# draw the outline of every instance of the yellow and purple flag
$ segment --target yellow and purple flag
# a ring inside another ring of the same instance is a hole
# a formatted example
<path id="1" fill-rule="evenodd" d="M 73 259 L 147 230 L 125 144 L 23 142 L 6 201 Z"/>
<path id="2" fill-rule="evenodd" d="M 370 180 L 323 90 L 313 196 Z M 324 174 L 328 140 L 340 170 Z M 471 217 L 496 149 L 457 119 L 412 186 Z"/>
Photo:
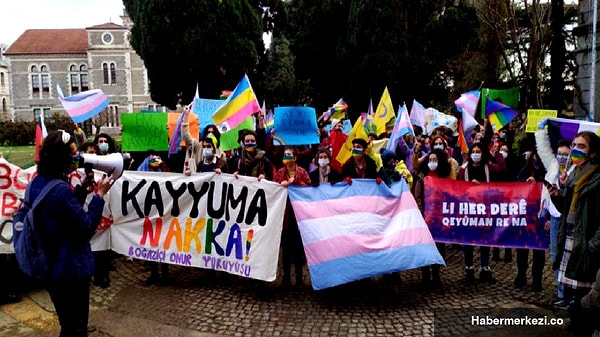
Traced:
<path id="1" fill-rule="evenodd" d="M 373 117 L 373 124 L 376 128 L 376 135 L 378 136 L 386 132 L 386 124 L 393 118 L 395 118 L 395 114 L 392 103 L 390 95 L 387 88 L 386 86 Z"/>
<path id="2" fill-rule="evenodd" d="M 95 89 L 82 92 L 76 94 L 65 98 L 58 83 L 57 88 L 58 99 L 67 113 L 75 123 L 81 123 L 93 117 L 103 111 L 108 106 L 109 101 L 106 95 L 99 89 Z"/>
<path id="3" fill-rule="evenodd" d="M 261 110 L 259 103 L 248 79 L 247 75 L 245 75 L 240 82 L 224 102 L 222 106 L 213 114 L 212 118 L 215 123 L 221 132 L 223 133 L 235 128 L 254 113 Z"/>

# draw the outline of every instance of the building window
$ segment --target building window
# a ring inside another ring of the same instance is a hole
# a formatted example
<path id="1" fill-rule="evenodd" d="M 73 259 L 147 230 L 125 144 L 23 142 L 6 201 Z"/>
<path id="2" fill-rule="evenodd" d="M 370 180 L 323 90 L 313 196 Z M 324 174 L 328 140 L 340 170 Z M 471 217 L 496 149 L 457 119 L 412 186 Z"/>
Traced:
<path id="1" fill-rule="evenodd" d="M 34 115 L 34 119 L 37 120 L 38 117 L 39 119 L 40 114 L 43 113 L 44 118 L 50 118 L 51 116 L 51 108 L 47 107 L 42 107 L 40 108 L 34 108 L 33 111 Z"/>
<path id="2" fill-rule="evenodd" d="M 7 111 L 7 107 L 6 98 L 3 98 L 2 101 L 2 109 L 3 113 L 6 113 Z"/>
<path id="3" fill-rule="evenodd" d="M 79 66 L 79 67 L 75 65 L 71 65 L 69 69 L 71 73 L 70 74 L 71 94 L 74 94 L 85 91 L 89 89 L 87 69 L 87 66 L 84 64 Z"/>
<path id="4" fill-rule="evenodd" d="M 102 66 L 103 68 L 103 82 L 105 85 L 109 84 L 109 80 L 108 65 L 105 63 L 104 62 Z"/>
<path id="5" fill-rule="evenodd" d="M 33 74 L 35 75 L 31 75 L 32 91 L 33 94 L 38 94 L 39 96 L 40 88 L 40 79 L 39 74 Z"/>
<path id="6" fill-rule="evenodd" d="M 112 63 L 104 63 L 102 64 L 103 76 L 103 83 L 106 85 L 115 85 L 116 83 L 116 64 L 111 62 Z"/>
<path id="7" fill-rule="evenodd" d="M 111 84 L 116 84 L 116 68 L 115 63 L 111 63 L 110 66 L 110 72 Z"/>
<path id="8" fill-rule="evenodd" d="M 2 73 L 0 73 L 0 86 L 3 88 L 5 85 L 5 75 L 2 71 Z"/>
<path id="9" fill-rule="evenodd" d="M 89 88 L 88 74 L 82 74 L 80 75 L 81 83 L 81 89 L 82 91 L 86 91 L 90 89 Z"/>
<path id="10" fill-rule="evenodd" d="M 109 105 L 106 110 L 108 114 L 106 124 L 107 126 L 112 127 L 120 125 L 119 117 L 119 109 L 118 105 Z"/>

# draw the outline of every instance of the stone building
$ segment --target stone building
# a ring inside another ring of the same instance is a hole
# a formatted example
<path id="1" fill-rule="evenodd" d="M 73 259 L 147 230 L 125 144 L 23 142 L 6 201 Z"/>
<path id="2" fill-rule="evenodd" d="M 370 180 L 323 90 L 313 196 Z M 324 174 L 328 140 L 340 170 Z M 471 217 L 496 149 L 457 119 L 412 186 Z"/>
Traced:
<path id="1" fill-rule="evenodd" d="M 576 47 L 575 51 L 577 67 L 576 80 L 576 87 L 574 99 L 574 111 L 576 119 L 584 119 L 593 117 L 596 122 L 600 121 L 600 105 L 599 103 L 600 95 L 599 91 L 600 85 L 597 80 L 600 69 L 598 62 L 600 55 L 598 48 L 600 41 L 598 34 L 600 28 L 597 24 L 598 20 L 598 0 L 583 0 L 579 2 L 579 16 L 580 20 L 577 27 L 572 31 L 576 40 Z M 594 25 L 594 13 L 595 17 L 596 25 Z"/>
<path id="2" fill-rule="evenodd" d="M 12 115 L 10 107 L 9 74 L 9 70 L 8 63 L 5 59 L 4 52 L 8 46 L 0 43 L 0 121 L 12 120 Z"/>
<path id="3" fill-rule="evenodd" d="M 131 22 L 127 16 L 122 16 L 123 24 L 107 23 L 80 29 L 33 29 L 25 31 L 5 52 L 10 70 L 10 89 L 13 115 L 15 120 L 32 120 L 43 113 L 46 118 L 57 112 L 65 112 L 57 97 L 57 83 L 61 88 L 65 97 L 91 89 L 101 89 L 109 99 L 110 103 L 106 110 L 95 117 L 94 125 L 118 128 L 121 113 L 145 110 L 154 110 L 165 111 L 164 107 L 159 106 L 151 100 L 147 73 L 142 60 L 129 43 Z"/>

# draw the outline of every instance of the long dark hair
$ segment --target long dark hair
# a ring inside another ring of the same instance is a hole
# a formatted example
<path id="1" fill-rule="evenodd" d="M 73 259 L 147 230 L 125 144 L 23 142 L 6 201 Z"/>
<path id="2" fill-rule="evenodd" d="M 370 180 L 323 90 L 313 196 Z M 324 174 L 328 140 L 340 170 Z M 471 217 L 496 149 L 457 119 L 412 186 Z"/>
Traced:
<path id="1" fill-rule="evenodd" d="M 112 137 L 105 133 L 101 133 L 97 135 L 96 135 L 94 139 L 94 143 L 97 144 L 98 144 L 99 137 L 100 138 L 106 138 L 109 146 L 108 152 L 105 154 L 109 154 L 116 153 L 117 151 L 115 143 Z"/>
<path id="2" fill-rule="evenodd" d="M 73 158 L 71 146 L 75 141 L 74 137 L 65 131 L 61 130 L 50 131 L 44 140 L 40 152 L 40 156 L 37 168 L 38 175 L 51 179 L 59 178 L 64 178 L 68 172 L 70 166 L 72 162 Z"/>
<path id="3" fill-rule="evenodd" d="M 426 176 L 429 174 L 430 170 L 428 166 L 429 160 L 431 154 L 435 154 L 437 156 L 438 164 L 436 171 L 438 177 L 442 178 L 446 178 L 450 175 L 451 171 L 451 166 L 449 160 L 449 155 L 445 150 L 433 149 L 425 158 L 418 169 Z"/>

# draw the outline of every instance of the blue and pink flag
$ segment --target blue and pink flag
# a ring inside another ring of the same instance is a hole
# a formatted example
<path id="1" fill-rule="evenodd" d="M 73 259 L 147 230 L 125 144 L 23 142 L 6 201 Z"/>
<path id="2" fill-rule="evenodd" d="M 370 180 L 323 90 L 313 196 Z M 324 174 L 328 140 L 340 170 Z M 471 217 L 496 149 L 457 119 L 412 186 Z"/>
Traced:
<path id="1" fill-rule="evenodd" d="M 399 112 L 400 118 L 396 120 L 395 124 L 386 147 L 389 151 L 395 152 L 398 144 L 398 139 L 408 133 L 415 137 L 415 133 L 411 123 L 406 104 L 403 104 L 403 106 L 399 107 Z"/>
<path id="2" fill-rule="evenodd" d="M 88 90 L 65 98 L 58 83 L 57 88 L 58 99 L 67 113 L 75 123 L 81 123 L 95 116 L 104 110 L 108 106 L 109 102 L 108 97 L 99 89 Z"/>
<path id="3" fill-rule="evenodd" d="M 424 130 L 425 129 L 426 111 L 425 107 L 417 101 L 413 99 L 413 103 L 411 107 L 410 116 L 411 123 L 420 127 Z"/>
<path id="4" fill-rule="evenodd" d="M 322 184 L 318 187 L 301 187 L 289 186 L 288 192 L 298 223 L 305 251 L 313 289 L 318 290 L 373 276 L 411 269 L 433 264 L 445 264 L 435 245 L 429 230 L 405 181 L 398 182 L 389 187 L 369 179 L 354 179 L 353 184 L 339 183 L 334 185 Z"/>
<path id="5" fill-rule="evenodd" d="M 466 113 L 473 117 L 474 117 L 476 112 L 479 101 L 480 95 L 480 90 L 473 90 L 468 92 L 461 94 L 461 97 L 455 100 L 455 105 L 458 111 L 462 113 Z"/>
<path id="6" fill-rule="evenodd" d="M 235 128 L 253 114 L 262 110 L 253 90 L 247 75 L 245 75 L 230 95 L 226 99 L 221 107 L 213 114 L 212 118 L 219 129 L 223 133 Z"/>

